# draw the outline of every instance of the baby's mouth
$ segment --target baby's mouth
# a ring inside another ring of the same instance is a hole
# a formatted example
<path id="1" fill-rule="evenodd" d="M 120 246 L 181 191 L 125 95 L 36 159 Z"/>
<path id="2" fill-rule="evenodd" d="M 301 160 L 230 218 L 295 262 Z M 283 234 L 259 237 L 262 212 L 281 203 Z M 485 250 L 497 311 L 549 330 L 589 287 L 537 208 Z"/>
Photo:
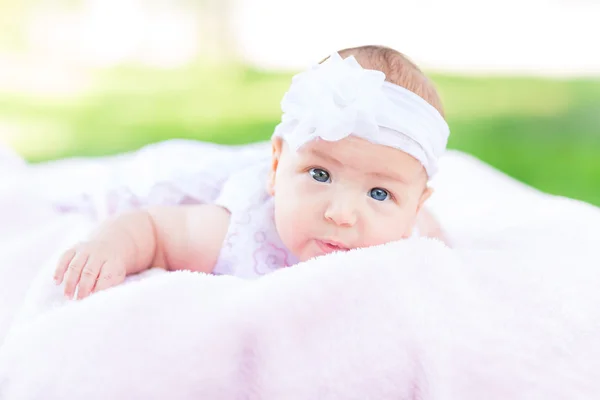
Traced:
<path id="1" fill-rule="evenodd" d="M 348 251 L 351 249 L 349 247 L 341 243 L 335 241 L 329 240 L 316 240 L 317 244 L 324 253 L 326 254 L 334 252 L 343 252 Z"/>

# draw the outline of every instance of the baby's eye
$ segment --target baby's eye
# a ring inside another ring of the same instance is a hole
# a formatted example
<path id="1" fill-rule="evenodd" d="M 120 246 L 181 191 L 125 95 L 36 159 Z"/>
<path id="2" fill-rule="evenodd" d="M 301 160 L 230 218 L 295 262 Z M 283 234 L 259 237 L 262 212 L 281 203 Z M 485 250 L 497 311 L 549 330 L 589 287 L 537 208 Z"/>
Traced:
<path id="1" fill-rule="evenodd" d="M 322 169 L 318 168 L 312 168 L 308 171 L 311 175 L 316 181 L 326 183 L 330 181 L 330 176 L 328 172 Z"/>
<path id="2" fill-rule="evenodd" d="M 385 190 L 380 188 L 374 188 L 370 190 L 369 195 L 371 197 L 376 200 L 380 201 L 384 201 L 385 200 L 389 197 L 389 193 Z"/>

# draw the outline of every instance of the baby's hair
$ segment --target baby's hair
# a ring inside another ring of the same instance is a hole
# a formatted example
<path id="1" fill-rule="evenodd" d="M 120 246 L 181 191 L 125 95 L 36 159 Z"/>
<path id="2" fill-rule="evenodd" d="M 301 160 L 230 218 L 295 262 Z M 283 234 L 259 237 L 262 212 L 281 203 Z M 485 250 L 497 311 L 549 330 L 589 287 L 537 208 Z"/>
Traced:
<path id="1" fill-rule="evenodd" d="M 363 68 L 368 69 L 378 70 L 384 73 L 387 81 L 410 90 L 421 97 L 438 110 L 443 117 L 444 113 L 442 102 L 438 93 L 434 85 L 420 69 L 416 64 L 403 54 L 393 49 L 384 46 L 372 45 L 367 45 L 351 48 L 347 48 L 337 52 L 343 58 L 354 56 L 358 62 Z"/>

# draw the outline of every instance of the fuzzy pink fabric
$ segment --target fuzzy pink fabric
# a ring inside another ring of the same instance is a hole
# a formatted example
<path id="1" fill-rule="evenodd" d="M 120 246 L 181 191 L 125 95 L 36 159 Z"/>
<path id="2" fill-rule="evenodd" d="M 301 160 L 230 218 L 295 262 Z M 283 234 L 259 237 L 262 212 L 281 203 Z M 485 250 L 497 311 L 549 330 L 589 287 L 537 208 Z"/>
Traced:
<path id="1" fill-rule="evenodd" d="M 142 280 L 106 291 L 81 302 L 61 303 L 57 288 L 33 284 L 44 301 L 26 300 L 39 306 L 16 323 L 0 351 L 0 393 L 2 399 L 234 399 L 519 399 L 592 399 L 600 392 L 599 295 L 599 273 L 588 257 L 599 254 L 590 241 L 565 241 L 542 230 L 505 232 L 521 241 L 534 234 L 544 240 L 529 240 L 529 251 L 453 251 L 432 240 L 417 239 L 366 250 L 329 256 L 274 273 L 254 281 L 187 273 L 154 273 Z M 564 254 L 563 248 L 575 245 L 584 253 Z"/>
<path id="2" fill-rule="evenodd" d="M 282 270 L 253 281 L 180 272 L 170 273 L 152 270 L 80 302 L 66 302 L 50 280 L 55 257 L 61 247 L 83 236 L 94 224 L 88 214 L 65 216 L 49 206 L 47 195 L 33 192 L 28 180 L 43 177 L 41 168 L 34 178 L 22 176 L 0 186 L 0 212 L 7 223 L 0 225 L 0 291 L 2 298 L 0 342 L 0 400 L 118 399 L 421 399 L 500 400 L 509 399 L 597 399 L 600 393 L 600 268 L 600 210 L 585 204 L 540 194 L 497 173 L 473 159 L 456 154 L 445 161 L 433 207 L 456 246 L 452 250 L 433 240 L 413 239 L 384 246 L 325 257 Z"/>

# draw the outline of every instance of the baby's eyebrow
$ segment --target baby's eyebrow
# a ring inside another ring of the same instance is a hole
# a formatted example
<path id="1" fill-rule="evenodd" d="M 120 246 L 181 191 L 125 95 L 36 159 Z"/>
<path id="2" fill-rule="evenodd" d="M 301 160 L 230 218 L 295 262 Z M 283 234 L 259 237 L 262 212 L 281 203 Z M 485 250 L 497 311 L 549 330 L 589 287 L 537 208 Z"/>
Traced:
<path id="1" fill-rule="evenodd" d="M 400 175 L 390 171 L 391 172 L 370 172 L 369 175 L 379 178 L 388 180 L 392 180 L 397 181 L 403 184 L 408 184 L 406 178 Z"/>
<path id="2" fill-rule="evenodd" d="M 311 149 L 310 151 L 313 155 L 323 159 L 325 159 L 339 165 L 343 165 L 343 163 L 336 158 L 320 150 L 316 149 Z"/>

